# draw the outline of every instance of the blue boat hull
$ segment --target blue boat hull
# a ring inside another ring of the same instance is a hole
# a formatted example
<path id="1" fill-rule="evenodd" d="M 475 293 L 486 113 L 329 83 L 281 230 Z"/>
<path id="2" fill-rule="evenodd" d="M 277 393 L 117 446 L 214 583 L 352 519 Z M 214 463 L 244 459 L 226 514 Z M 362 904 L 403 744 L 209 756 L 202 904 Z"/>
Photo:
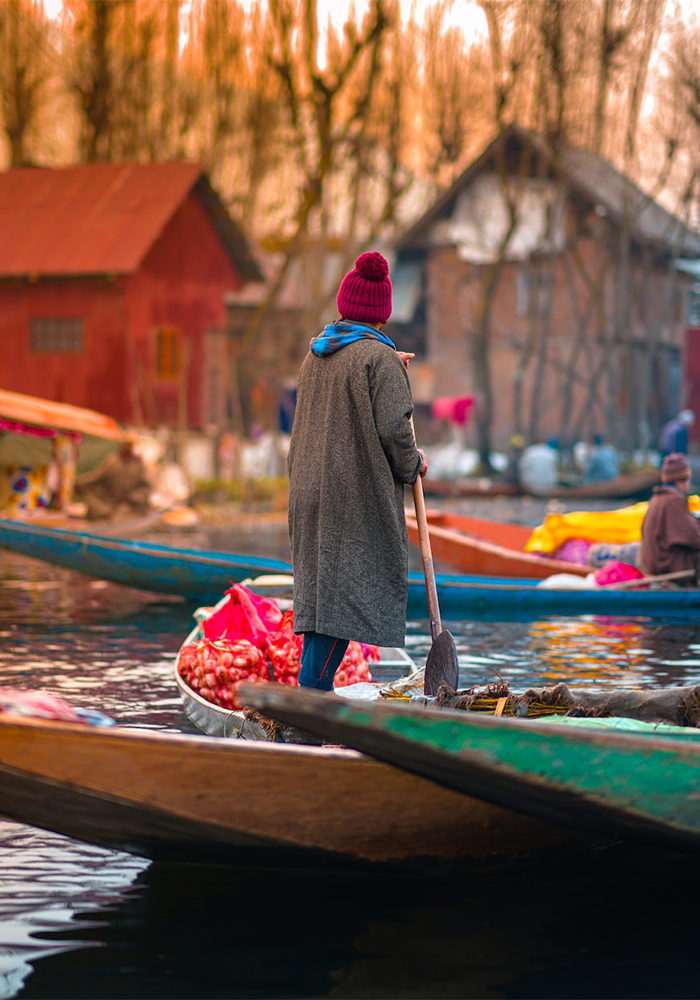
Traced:
<path id="1" fill-rule="evenodd" d="M 284 561 L 242 554 L 184 549 L 67 530 L 34 526 L 0 519 L 0 547 L 99 578 L 145 590 L 180 596 L 189 601 L 207 604 L 216 602 L 231 584 L 258 575 L 292 574 L 292 567 Z M 472 616 L 499 615 L 509 617 L 547 615 L 609 614 L 667 616 L 689 612 L 700 607 L 700 588 L 648 591 L 578 590 L 551 590 L 537 587 L 532 580 L 437 574 L 437 583 L 441 612 L 445 619 L 458 620 Z M 424 578 L 420 572 L 410 572 L 409 577 L 408 617 L 424 618 L 428 616 Z"/>
<path id="2" fill-rule="evenodd" d="M 437 580 L 441 612 L 444 618 L 458 619 L 471 616 L 498 615 L 508 618 L 528 618 L 549 615 L 613 614 L 618 615 L 667 617 L 695 612 L 700 606 L 700 588 L 682 588 L 663 590 L 614 590 L 605 588 L 585 590 L 557 590 L 538 587 L 532 579 L 521 579 L 450 575 L 438 575 Z M 414 599 L 424 605 L 427 614 L 427 604 L 420 590 L 424 586 L 421 574 L 409 574 L 409 612 Z"/>
<path id="3" fill-rule="evenodd" d="M 0 520 L 0 546 L 17 553 L 113 582 L 154 592 L 176 595 L 204 604 L 218 601 L 231 584 L 262 574 L 291 573 L 291 566 L 282 561 L 232 553 L 180 549 L 151 543 L 105 537 L 84 532 L 38 527 Z"/>

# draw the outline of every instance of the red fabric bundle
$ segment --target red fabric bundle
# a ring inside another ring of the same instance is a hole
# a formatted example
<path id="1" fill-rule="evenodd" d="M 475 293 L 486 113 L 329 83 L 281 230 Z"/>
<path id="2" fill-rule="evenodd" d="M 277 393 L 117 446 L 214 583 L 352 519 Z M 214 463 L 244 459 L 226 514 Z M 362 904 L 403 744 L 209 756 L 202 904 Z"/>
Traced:
<path id="1" fill-rule="evenodd" d="M 638 569 L 628 564 L 616 561 L 611 561 L 593 573 L 594 582 L 599 586 L 605 586 L 641 578 L 644 575 Z"/>
<path id="2" fill-rule="evenodd" d="M 245 638 L 258 647 L 269 632 L 278 630 L 282 617 L 282 613 L 276 601 L 253 593 L 243 585 L 235 584 L 225 593 L 229 595 L 229 600 L 203 623 L 204 636 L 208 639 L 228 639 L 234 641 Z"/>

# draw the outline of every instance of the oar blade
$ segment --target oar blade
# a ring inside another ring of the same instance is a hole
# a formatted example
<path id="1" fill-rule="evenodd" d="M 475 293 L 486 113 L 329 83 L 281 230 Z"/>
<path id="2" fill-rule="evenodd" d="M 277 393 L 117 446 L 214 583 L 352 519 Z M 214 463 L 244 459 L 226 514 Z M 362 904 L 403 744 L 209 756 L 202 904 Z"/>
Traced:
<path id="1" fill-rule="evenodd" d="M 443 630 L 435 639 L 427 657 L 425 669 L 424 692 L 427 696 L 434 696 L 442 684 L 449 685 L 453 690 L 457 690 L 459 668 L 454 638 L 449 631 Z"/>

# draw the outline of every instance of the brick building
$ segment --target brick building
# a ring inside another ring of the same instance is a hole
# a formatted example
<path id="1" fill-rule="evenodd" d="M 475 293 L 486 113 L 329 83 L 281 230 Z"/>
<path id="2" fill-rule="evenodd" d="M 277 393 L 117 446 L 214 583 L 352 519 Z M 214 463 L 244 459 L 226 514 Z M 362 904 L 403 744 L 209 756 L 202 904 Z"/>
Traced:
<path id="1" fill-rule="evenodd" d="M 397 243 L 394 270 L 397 305 L 390 328 L 402 347 L 418 353 L 410 371 L 416 399 L 427 403 L 436 396 L 475 396 L 478 419 L 469 426 L 476 444 L 480 421 L 492 446 L 502 447 L 516 430 L 532 441 L 555 436 L 573 441 L 601 431 L 623 448 L 652 442 L 661 424 L 689 400 L 684 352 L 686 303 L 691 278 L 674 267 L 678 257 L 700 257 L 700 238 L 599 157 L 585 151 L 554 144 L 515 125 L 502 132 Z"/>

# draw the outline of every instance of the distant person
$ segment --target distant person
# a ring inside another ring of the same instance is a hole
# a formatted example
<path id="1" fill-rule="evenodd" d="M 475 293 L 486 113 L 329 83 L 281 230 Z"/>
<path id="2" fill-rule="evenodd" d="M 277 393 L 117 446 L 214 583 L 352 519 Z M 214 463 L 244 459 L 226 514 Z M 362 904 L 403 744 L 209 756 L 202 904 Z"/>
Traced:
<path id="1" fill-rule="evenodd" d="M 667 422 L 662 429 L 658 444 L 662 459 L 667 455 L 673 453 L 688 454 L 688 427 L 694 425 L 695 417 L 693 410 L 686 409 L 681 411 L 678 415 Z"/>
<path id="2" fill-rule="evenodd" d="M 551 438 L 546 444 L 542 443 L 533 444 L 525 448 L 518 461 L 518 472 L 521 485 L 525 490 L 534 494 L 543 493 L 557 485 L 558 449 L 559 441 L 555 438 Z"/>
<path id="3" fill-rule="evenodd" d="M 520 434 L 516 433 L 511 436 L 508 443 L 508 463 L 504 475 L 504 481 L 508 483 L 520 486 L 520 481 L 519 462 L 525 447 L 525 438 Z"/>
<path id="4" fill-rule="evenodd" d="M 662 575 L 688 569 L 695 571 L 689 579 L 676 581 L 683 586 L 697 586 L 700 569 L 700 525 L 688 509 L 687 496 L 690 489 L 691 475 L 690 467 L 686 456 L 680 453 L 672 453 L 664 458 L 661 470 L 662 484 L 654 488 L 642 526 L 641 564 L 643 572 L 648 575 Z"/>
<path id="5" fill-rule="evenodd" d="M 593 448 L 585 465 L 583 473 L 583 483 L 589 483 L 607 481 L 615 479 L 619 476 L 619 461 L 617 452 L 614 446 L 605 442 L 602 435 L 595 435 Z"/>
<path id="6" fill-rule="evenodd" d="M 118 451 L 111 454 L 92 471 L 77 477 L 75 487 L 76 496 L 87 503 L 87 520 L 107 520 L 124 515 L 146 513 L 150 508 L 151 486 L 143 459 L 135 450 L 135 438 L 130 435 L 123 440 Z"/>
<path id="7" fill-rule="evenodd" d="M 297 386 L 296 381 L 286 380 L 282 386 L 278 402 L 278 426 L 280 431 L 285 434 L 291 434 L 291 432 L 297 400 Z"/>

